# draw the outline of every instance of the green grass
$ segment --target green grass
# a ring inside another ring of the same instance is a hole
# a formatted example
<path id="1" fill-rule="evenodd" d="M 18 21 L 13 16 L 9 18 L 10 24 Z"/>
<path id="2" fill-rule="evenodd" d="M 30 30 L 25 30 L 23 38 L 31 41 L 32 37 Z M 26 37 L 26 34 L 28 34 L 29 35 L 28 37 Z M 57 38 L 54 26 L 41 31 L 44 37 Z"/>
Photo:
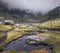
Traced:
<path id="1" fill-rule="evenodd" d="M 15 31 L 13 30 L 7 33 L 7 37 L 5 41 L 4 42 L 0 44 L 0 47 L 1 49 L 11 41 L 20 37 L 22 37 L 23 33 L 20 31 Z"/>
<path id="2" fill-rule="evenodd" d="M 43 28 L 60 28 L 60 19 L 57 19 L 53 20 L 46 22 L 40 24 L 39 26 Z"/>
<path id="3" fill-rule="evenodd" d="M 34 24 L 31 26 L 24 26 L 26 25 L 16 27 L 16 28 L 8 32 L 7 31 L 7 36 L 6 40 L 2 43 L 0 45 L 0 49 L 4 48 L 5 44 L 6 45 L 11 41 L 20 37 L 22 37 L 25 33 L 29 33 L 24 31 L 27 31 L 32 30 L 30 31 L 35 30 L 40 30 L 41 28 L 45 29 L 43 28 L 60 28 L 60 23 L 59 19 L 54 19 L 56 20 L 52 20 L 44 23 L 38 23 L 40 24 L 36 23 L 38 24 Z M 60 31 L 54 31 L 50 30 L 52 31 L 48 30 L 49 31 L 46 31 L 42 33 L 41 32 L 37 34 L 39 35 L 48 36 L 48 38 L 43 42 L 49 45 L 53 45 L 53 53 L 60 53 L 60 49 L 59 51 L 60 47 Z M 7 30 L 8 30 L 12 28 L 12 26 L 10 25 L 1 25 L 0 28 L 0 30 L 4 30 L 2 31 Z M 0 35 L 1 37 L 3 36 L 1 35 Z M 51 25 L 51 23 L 52 23 L 52 24 Z"/>
<path id="4" fill-rule="evenodd" d="M 0 25 L 0 31 L 4 31 L 7 30 L 12 29 L 12 26 L 10 25 Z"/>
<path id="5" fill-rule="evenodd" d="M 54 51 L 51 53 L 60 53 L 60 31 L 48 31 L 40 34 L 42 35 L 46 36 L 45 35 L 49 37 L 50 38 L 48 38 L 42 43 L 45 43 L 49 45 L 52 45 L 53 47 L 52 51 Z"/>
<path id="6" fill-rule="evenodd" d="M 50 37 L 43 42 L 49 45 L 52 45 L 53 47 L 53 51 L 52 49 L 53 52 L 51 53 L 60 53 L 60 31 L 53 31 L 51 30 L 53 29 L 49 30 L 43 33 L 40 33 L 40 35 L 49 36 L 47 37 Z M 60 29 L 60 18 L 46 22 L 42 23 L 40 25 L 36 25 L 43 29 L 45 28 L 49 28 Z"/>
<path id="7" fill-rule="evenodd" d="M 30 30 L 35 30 L 35 28 L 31 26 L 27 27 L 26 25 L 22 25 L 22 26 L 15 27 L 14 29 L 8 32 L 7 31 L 7 36 L 6 40 L 2 43 L 1 42 L 0 47 L 1 49 L 10 42 L 11 42 L 11 41 L 23 36 L 25 34 L 30 32 L 25 32 L 25 30 L 29 31 Z M 8 30 L 12 27 L 9 25 L 1 25 L 0 27 L 1 29 L 0 30 L 4 30 L 2 31 L 7 30 Z"/>
<path id="8" fill-rule="evenodd" d="M 1 34 L 0 32 L 0 38 L 4 37 L 3 36 L 2 32 Z"/>
<path id="9" fill-rule="evenodd" d="M 0 53 L 26 53 L 22 51 L 17 51 L 19 52 L 12 50 L 14 51 L 5 51 Z"/>

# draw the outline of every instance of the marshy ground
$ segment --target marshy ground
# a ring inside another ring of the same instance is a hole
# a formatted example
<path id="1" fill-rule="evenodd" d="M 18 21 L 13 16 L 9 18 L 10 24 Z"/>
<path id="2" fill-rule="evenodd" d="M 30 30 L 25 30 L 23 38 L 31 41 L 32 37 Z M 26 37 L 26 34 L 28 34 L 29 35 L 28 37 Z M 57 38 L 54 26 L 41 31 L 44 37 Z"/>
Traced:
<path id="1" fill-rule="evenodd" d="M 52 53 L 60 53 L 60 31 L 59 30 L 51 30 L 56 28 L 57 29 L 59 28 L 60 30 L 60 24 L 58 23 L 60 23 L 59 19 L 57 20 L 52 21 L 54 22 L 49 21 L 44 23 L 38 23 L 34 24 L 34 23 L 30 25 L 24 24 L 20 25 L 22 26 L 8 25 L 0 25 L 0 31 L 3 32 L 4 30 L 6 38 L 1 44 L 0 42 L 0 50 L 4 49 L 5 46 L 11 42 L 17 39 L 22 37 L 24 34 L 28 34 L 32 32 L 30 31 L 36 31 L 34 32 L 40 36 L 49 37 L 43 41 L 44 44 L 51 45 L 51 47 Z M 39 49 L 38 51 L 38 49 L 30 51 L 30 53 L 49 53 L 48 50 L 47 51 L 44 47 L 43 49 Z M 0 53 L 26 53 L 23 51 L 19 52 L 21 51 L 5 51 Z M 0 33 L 0 39 L 4 36 L 3 33 Z M 57 23 L 57 21 L 58 21 L 58 22 Z M 51 23 L 52 23 L 52 24 L 51 25 Z"/>

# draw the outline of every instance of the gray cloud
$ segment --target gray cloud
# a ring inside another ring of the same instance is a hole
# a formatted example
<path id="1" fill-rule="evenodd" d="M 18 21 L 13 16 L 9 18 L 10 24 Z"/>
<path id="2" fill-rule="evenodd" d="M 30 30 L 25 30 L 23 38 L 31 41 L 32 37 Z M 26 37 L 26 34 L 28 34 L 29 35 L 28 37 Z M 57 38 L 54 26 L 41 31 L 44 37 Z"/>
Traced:
<path id="1" fill-rule="evenodd" d="M 7 6 L 10 8 L 24 10 L 22 9 L 29 10 L 35 12 L 39 12 L 46 13 L 52 9 L 58 6 L 60 6 L 60 0 L 0 0 L 3 2 L 7 3 Z"/>

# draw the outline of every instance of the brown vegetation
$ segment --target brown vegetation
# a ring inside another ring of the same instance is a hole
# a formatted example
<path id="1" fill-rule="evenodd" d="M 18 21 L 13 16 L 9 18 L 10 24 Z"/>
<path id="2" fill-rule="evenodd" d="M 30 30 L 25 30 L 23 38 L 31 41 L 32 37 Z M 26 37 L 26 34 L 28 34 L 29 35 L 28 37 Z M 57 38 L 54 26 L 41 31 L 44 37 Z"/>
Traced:
<path id="1" fill-rule="evenodd" d="M 29 53 L 49 53 L 49 51 L 48 50 L 43 48 L 44 49 L 38 50 L 33 50 Z"/>

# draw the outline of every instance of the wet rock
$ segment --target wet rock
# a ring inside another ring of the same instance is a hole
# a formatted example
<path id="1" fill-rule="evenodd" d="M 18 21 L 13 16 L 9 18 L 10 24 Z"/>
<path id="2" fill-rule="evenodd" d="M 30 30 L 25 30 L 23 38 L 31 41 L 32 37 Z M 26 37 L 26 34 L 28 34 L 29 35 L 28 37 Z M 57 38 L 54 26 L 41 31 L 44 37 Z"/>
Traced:
<path id="1" fill-rule="evenodd" d="M 21 39 L 23 38 L 19 38 L 19 41 L 23 40 Z"/>
<path id="2" fill-rule="evenodd" d="M 26 42 L 29 44 L 39 44 L 44 41 L 47 37 L 35 35 L 36 36 L 29 36 L 26 38 Z"/>

